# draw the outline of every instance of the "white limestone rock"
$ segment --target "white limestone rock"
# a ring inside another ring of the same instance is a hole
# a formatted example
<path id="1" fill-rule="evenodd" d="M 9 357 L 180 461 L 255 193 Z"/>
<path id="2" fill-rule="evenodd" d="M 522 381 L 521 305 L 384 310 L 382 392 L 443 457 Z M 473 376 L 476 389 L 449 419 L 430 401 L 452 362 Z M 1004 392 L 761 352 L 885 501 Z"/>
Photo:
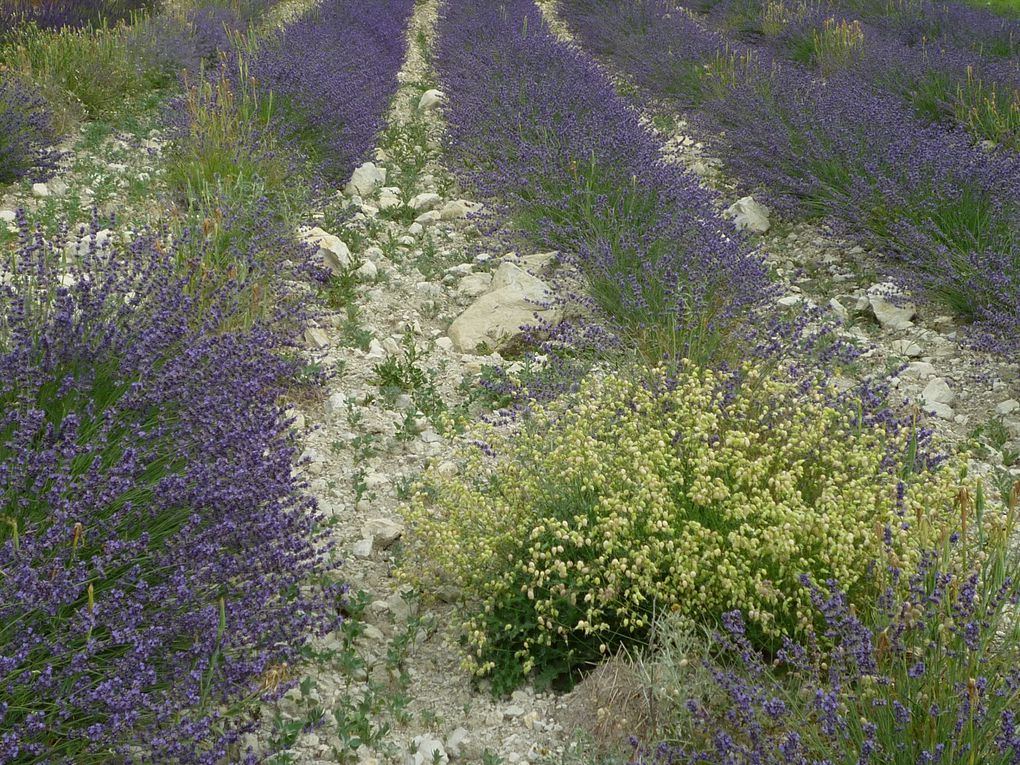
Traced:
<path id="1" fill-rule="evenodd" d="M 921 356 L 922 350 L 918 344 L 908 339 L 901 339 L 893 342 L 890 346 L 894 352 L 906 357 L 915 358 Z"/>
<path id="2" fill-rule="evenodd" d="M 913 326 L 912 320 L 916 314 L 916 307 L 914 303 L 897 298 L 901 293 L 897 287 L 891 283 L 875 284 L 867 292 L 867 304 L 882 327 L 888 330 L 901 330 Z"/>
<path id="3" fill-rule="evenodd" d="M 926 386 L 920 397 L 928 404 L 938 403 L 947 405 L 952 404 L 955 399 L 955 394 L 950 388 L 948 384 L 943 378 L 938 377 L 931 380 Z"/>
<path id="4" fill-rule="evenodd" d="M 463 757 L 466 753 L 465 748 L 471 741 L 470 731 L 463 727 L 457 727 L 446 736 L 446 750 L 451 757 L 456 758 Z"/>
<path id="5" fill-rule="evenodd" d="M 414 223 L 424 227 L 432 225 L 438 222 L 442 219 L 440 211 L 430 210 L 423 213 L 416 217 Z"/>
<path id="6" fill-rule="evenodd" d="M 377 208 L 382 211 L 398 207 L 403 203 L 398 196 L 390 194 L 380 194 L 376 204 Z"/>
<path id="7" fill-rule="evenodd" d="M 438 194 L 433 192 L 425 192 L 416 195 L 410 199 L 408 206 L 414 210 L 421 212 L 425 212 L 433 209 L 440 205 L 442 201 L 442 197 Z"/>
<path id="8" fill-rule="evenodd" d="M 374 541 L 373 539 L 362 539 L 352 545 L 352 553 L 356 558 L 365 559 L 370 558 L 372 554 Z"/>
<path id="9" fill-rule="evenodd" d="M 358 195 L 362 197 L 370 197 L 385 184 L 387 173 L 385 168 L 376 166 L 373 162 L 366 162 L 357 168 L 352 175 L 350 182 L 345 186 L 345 192 L 350 196 Z"/>
<path id="10" fill-rule="evenodd" d="M 454 320 L 449 329 L 448 334 L 456 349 L 463 353 L 472 353 L 482 344 L 492 348 L 499 348 L 520 335 L 522 326 L 536 324 L 536 317 L 550 324 L 555 324 L 562 320 L 562 310 L 548 304 L 554 295 L 545 283 L 512 263 L 504 262 L 493 276 L 489 290 Z"/>
<path id="11" fill-rule="evenodd" d="M 930 362 L 916 361 L 908 364 L 905 370 L 900 373 L 900 377 L 923 379 L 931 377 L 935 375 L 935 369 Z"/>
<path id="12" fill-rule="evenodd" d="M 832 298 L 829 303 L 830 310 L 833 312 L 840 321 L 846 323 L 849 319 L 849 314 L 847 310 L 839 300 L 835 298 Z"/>
<path id="13" fill-rule="evenodd" d="M 445 221 L 458 220 L 467 218 L 469 214 L 478 212 L 483 208 L 480 203 L 473 202 L 466 200 L 460 199 L 447 202 L 441 209 L 441 219 Z"/>
<path id="14" fill-rule="evenodd" d="M 429 89 L 423 94 L 419 100 L 418 107 L 419 111 L 428 111 L 434 109 L 440 105 L 446 96 L 442 91 L 435 89 Z"/>
<path id="15" fill-rule="evenodd" d="M 334 391 L 328 398 L 325 404 L 325 408 L 328 414 L 335 416 L 345 413 L 347 411 L 348 399 L 346 395 L 341 391 Z"/>
<path id="16" fill-rule="evenodd" d="M 302 241 L 318 248 L 316 256 L 321 263 L 335 273 L 340 273 L 351 265 L 352 259 L 348 246 L 338 237 L 325 231 L 317 226 L 304 230 L 301 234 Z"/>
<path id="17" fill-rule="evenodd" d="M 725 211 L 727 215 L 733 218 L 737 231 L 746 230 L 756 233 L 766 233 L 770 228 L 769 213 L 768 209 L 759 203 L 751 195 L 738 200 Z"/>
<path id="18" fill-rule="evenodd" d="M 1020 402 L 1015 399 L 1008 399 L 996 405 L 996 412 L 1001 415 L 1007 415 L 1020 410 Z"/>
<path id="19" fill-rule="evenodd" d="M 374 262 L 370 260 L 364 260 L 361 266 L 356 270 L 356 274 L 362 279 L 367 281 L 371 281 L 376 279 L 378 275 L 378 269 Z"/>
<path id="20" fill-rule="evenodd" d="M 330 342 L 327 334 L 323 329 L 316 327 L 309 327 L 305 329 L 304 338 L 307 346 L 314 349 L 321 350 L 329 346 Z"/>
<path id="21" fill-rule="evenodd" d="M 457 288 L 458 294 L 468 297 L 475 298 L 487 292 L 490 288 L 492 280 L 492 273 L 482 272 L 480 273 L 474 273 L 464 276 L 459 282 Z"/>
<path id="22" fill-rule="evenodd" d="M 373 548 L 380 550 L 389 549 L 402 535 L 404 530 L 401 524 L 391 519 L 379 517 L 368 520 L 362 527 L 362 538 L 373 540 Z"/>

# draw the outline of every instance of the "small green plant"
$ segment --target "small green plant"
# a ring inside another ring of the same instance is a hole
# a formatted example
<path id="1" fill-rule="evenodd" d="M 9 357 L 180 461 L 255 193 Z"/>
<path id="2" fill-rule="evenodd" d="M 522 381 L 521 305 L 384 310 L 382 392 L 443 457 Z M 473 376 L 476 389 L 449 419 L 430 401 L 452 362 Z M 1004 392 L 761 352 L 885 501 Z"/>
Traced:
<path id="1" fill-rule="evenodd" d="M 456 262 L 453 254 L 442 254 L 435 238 L 427 233 L 421 241 L 421 246 L 414 260 L 415 266 L 425 278 L 435 278 Z"/>
<path id="2" fill-rule="evenodd" d="M 418 366 L 421 356 L 420 350 L 417 346 L 411 333 L 407 333 L 404 338 L 402 356 L 391 355 L 384 361 L 375 366 L 375 382 L 382 390 L 395 389 L 405 392 L 412 391 L 428 382 L 428 374 Z"/>
<path id="3" fill-rule="evenodd" d="M 395 490 L 397 499 L 401 501 L 406 501 L 411 498 L 415 481 L 411 476 L 400 476 L 395 483 Z"/>
<path id="4" fill-rule="evenodd" d="M 325 289 L 325 299 L 328 306 L 333 309 L 339 311 L 343 310 L 350 311 L 351 306 L 356 306 L 357 296 L 357 287 L 360 282 L 358 270 L 363 264 L 363 260 L 357 257 L 352 257 L 351 261 L 338 272 L 334 273 Z"/>
<path id="5" fill-rule="evenodd" d="M 346 407 L 346 418 L 349 425 L 352 429 L 357 429 L 359 425 L 363 422 L 364 416 L 363 410 L 352 401 L 348 401 Z"/>
<path id="6" fill-rule="evenodd" d="M 383 739 L 389 733 L 390 725 L 386 722 L 376 722 L 377 704 L 376 693 L 367 693 L 359 700 L 355 701 L 349 697 L 344 699 L 333 711 L 333 715 L 341 742 L 340 749 L 334 748 L 334 753 L 340 763 L 357 762 L 356 751 L 362 747 L 371 747 Z"/>
<path id="7" fill-rule="evenodd" d="M 417 344 L 413 332 L 408 327 L 403 339 L 401 355 L 390 355 L 386 360 L 375 366 L 375 381 L 384 395 L 394 398 L 399 392 L 410 393 L 417 407 L 430 418 L 434 418 L 447 409 L 435 385 L 433 374 L 421 366 L 423 351 Z"/>
<path id="8" fill-rule="evenodd" d="M 367 481 L 366 483 L 367 470 L 363 467 L 358 467 L 355 471 L 353 479 L 353 486 L 355 498 L 355 504 L 361 501 L 367 495 Z"/>
<path id="9" fill-rule="evenodd" d="M 372 333 L 360 325 L 359 318 L 359 312 L 356 305 L 350 305 L 347 310 L 347 316 L 340 328 L 343 341 L 350 347 L 354 347 L 366 352 L 369 350 L 372 338 Z"/>
<path id="10" fill-rule="evenodd" d="M 1001 418 L 993 418 L 974 428 L 971 435 L 974 450 L 986 460 L 990 455 L 990 450 L 994 450 L 1001 455 L 1003 467 L 1008 468 L 1020 460 L 1020 454 L 1008 447 L 1011 437 L 1010 432 Z"/>
<path id="11" fill-rule="evenodd" d="M 430 139 L 428 122 L 417 113 L 405 122 L 394 123 L 383 133 L 381 142 L 390 160 L 390 165 L 395 171 L 404 194 L 403 205 L 391 209 L 389 218 L 406 222 L 413 220 L 419 213 L 406 205 L 417 186 L 417 181 L 436 152 Z"/>
<path id="12" fill-rule="evenodd" d="M 360 461 L 365 461 L 376 455 L 378 450 L 376 444 L 376 435 L 370 433 L 360 434 L 351 441 L 356 457 Z"/>
<path id="13" fill-rule="evenodd" d="M 416 413 L 414 409 L 406 410 L 396 434 L 396 438 L 398 442 L 406 442 L 413 441 L 421 432 Z"/>

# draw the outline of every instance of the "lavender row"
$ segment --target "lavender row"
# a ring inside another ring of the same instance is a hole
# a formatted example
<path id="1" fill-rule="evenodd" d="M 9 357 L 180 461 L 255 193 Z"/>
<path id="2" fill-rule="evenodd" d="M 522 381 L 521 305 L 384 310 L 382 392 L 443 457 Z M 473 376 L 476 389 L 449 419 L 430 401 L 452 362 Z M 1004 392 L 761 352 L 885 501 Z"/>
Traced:
<path id="1" fill-rule="evenodd" d="M 9 27 L 0 33 L 0 183 L 8 183 L 28 175 L 41 181 L 53 168 L 55 156 L 44 151 L 81 118 L 116 121 L 126 102 L 134 101 L 142 93 L 173 86 L 183 70 L 196 74 L 228 47 L 232 35 L 245 31 L 269 6 L 268 0 L 249 0 L 226 7 L 212 4 L 194 8 L 182 17 L 167 15 L 137 16 L 134 24 L 81 28 L 61 22 L 55 31 L 35 24 Z M 68 13 L 84 6 L 59 6 Z M 31 6 L 43 14 L 49 5 Z"/>
<path id="2" fill-rule="evenodd" d="M 1020 760 L 1016 656 L 1017 629 L 1011 614 L 1020 600 L 1020 588 L 1014 574 L 1018 562 L 1002 532 L 983 540 L 981 563 L 959 565 L 960 536 L 941 549 L 926 553 L 916 576 L 901 576 L 902 592 L 891 588 L 879 599 L 877 618 L 869 625 L 834 583 L 819 584 L 801 579 L 825 628 L 802 643 L 788 639 L 774 657 L 752 646 L 749 625 L 738 611 L 725 614 L 712 646 L 713 664 L 706 661 L 700 673 L 710 691 L 691 683 L 696 693 L 676 717 L 677 727 L 670 741 L 651 748 L 632 738 L 635 751 L 630 765 L 733 765 L 738 762 L 765 765 L 863 765 L 867 763 L 942 763 L 979 762 L 988 765 L 1012 765 Z M 1020 482 L 1013 489 L 1009 509 L 1017 510 Z"/>
<path id="3" fill-rule="evenodd" d="M 55 137 L 52 119 L 44 99 L 32 85 L 18 78 L 0 72 L 0 184 L 9 183 L 32 172 L 39 164 L 42 148 Z"/>
<path id="4" fill-rule="evenodd" d="M 838 72 L 821 82 L 794 67 L 776 65 L 768 53 L 729 42 L 662 0 L 649 0 L 624 6 L 602 0 L 563 0 L 561 11 L 580 40 L 617 68 L 631 76 L 646 96 L 670 101 L 675 107 L 689 110 L 733 175 L 763 192 L 770 202 L 788 214 L 826 218 L 847 235 L 861 237 L 889 257 L 890 267 L 926 295 L 945 304 L 973 323 L 972 340 L 987 349 L 1010 353 L 1020 346 L 1020 160 L 1014 155 L 995 155 L 973 148 L 967 134 L 918 120 L 896 95 L 877 92 L 850 72 Z"/>
<path id="5" fill-rule="evenodd" d="M 145 234 L 128 247 L 95 244 L 96 223 L 71 270 L 61 266 L 64 243 L 48 244 L 22 221 L 22 244 L 0 273 L 0 485 L 0 573 L 4 582 L 0 613 L 0 760 L 6 763 L 220 762 L 245 728 L 245 718 L 228 716 L 277 688 L 265 681 L 279 664 L 294 660 L 306 634 L 332 626 L 337 592 L 306 586 L 311 575 L 329 570 L 317 514 L 292 471 L 297 449 L 277 400 L 294 368 L 277 354 L 288 338 L 265 326 L 231 330 L 245 285 L 232 283 L 197 296 L 178 268 L 179 247 Z"/>
<path id="6" fill-rule="evenodd" d="M 927 41 L 922 45 L 913 45 L 892 31 L 859 18 L 858 14 L 825 6 L 811 6 L 765 0 L 748 3 L 741 0 L 721 0 L 708 18 L 742 38 L 764 46 L 777 58 L 804 64 L 824 76 L 845 71 L 880 89 L 899 94 L 921 117 L 937 122 L 958 123 L 968 128 L 977 138 L 1005 144 L 1013 149 L 1020 148 L 1020 58 L 1008 59 L 982 56 L 944 40 Z"/>
<path id="7" fill-rule="evenodd" d="M 326 180 L 335 184 L 347 179 L 356 163 L 365 157 L 382 127 L 388 105 L 396 92 L 396 76 L 405 55 L 405 31 L 415 0 L 384 0 L 371 4 L 341 0 L 329 0 L 294 23 L 262 47 L 250 64 L 250 71 L 261 91 L 271 91 L 275 107 L 282 117 L 276 122 L 284 141 L 310 156 Z"/>
<path id="8" fill-rule="evenodd" d="M 557 249 L 582 276 L 600 320 L 654 359 L 667 350 L 686 355 L 711 355 L 771 292 L 763 262 L 723 232 L 731 230 L 716 214 L 713 195 L 700 186 L 695 177 L 662 161 L 657 143 L 590 58 L 556 40 L 531 0 L 495 4 L 474 0 L 450 7 L 441 20 L 436 60 L 443 88 L 450 95 L 448 154 L 461 179 L 509 215 L 511 232 L 535 246 Z"/>
<path id="9" fill-rule="evenodd" d="M 757 30 L 757 20 L 765 7 L 771 5 L 773 9 L 790 10 L 798 8 L 814 9 L 821 13 L 848 14 L 895 36 L 906 45 L 919 49 L 931 44 L 968 50 L 978 55 L 992 59 L 1006 59 L 1020 55 L 1020 23 L 966 3 L 941 0 L 912 0 L 908 2 L 881 0 L 813 0 L 787 3 L 766 0 L 679 0 L 679 5 L 696 12 L 704 13 L 739 33 L 754 35 Z"/>
<path id="10" fill-rule="evenodd" d="M 860 14 L 872 22 L 893 32 L 910 45 L 919 46 L 934 40 L 957 47 L 970 49 L 989 57 L 1006 58 L 1020 56 L 1020 23 L 958 0 L 923 0 L 919 2 L 890 3 L 874 0 L 828 0 L 837 8 Z"/>
<path id="11" fill-rule="evenodd" d="M 4 31 L 26 24 L 34 24 L 42 29 L 53 30 L 65 28 L 80 28 L 103 21 L 112 23 L 129 18 L 134 13 L 155 8 L 160 4 L 160 0 L 5 0 L 0 7 L 0 38 L 4 37 Z"/>

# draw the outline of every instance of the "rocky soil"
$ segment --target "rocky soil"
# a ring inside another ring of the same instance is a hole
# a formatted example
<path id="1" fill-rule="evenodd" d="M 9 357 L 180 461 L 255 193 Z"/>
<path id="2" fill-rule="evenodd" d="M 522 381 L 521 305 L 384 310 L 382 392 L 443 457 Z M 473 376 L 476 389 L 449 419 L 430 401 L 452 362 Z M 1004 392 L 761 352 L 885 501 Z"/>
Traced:
<path id="1" fill-rule="evenodd" d="M 286 751 L 276 762 L 422 765 L 451 763 L 536 765 L 570 760 L 578 704 L 589 707 L 581 716 L 598 717 L 599 696 L 583 686 L 570 697 L 522 689 L 506 700 L 495 700 L 460 668 L 458 646 L 447 628 L 453 606 L 436 600 L 423 601 L 392 575 L 405 532 L 397 509 L 416 477 L 429 465 L 455 472 L 456 421 L 479 419 L 485 411 L 474 396 L 482 367 L 508 365 L 498 351 L 551 295 L 544 271 L 554 253 L 507 253 L 485 237 L 472 217 L 482 206 L 462 197 L 441 159 L 444 94 L 436 90 L 428 58 L 439 0 L 422 0 L 416 6 L 399 93 L 373 162 L 361 166 L 330 207 L 315 214 L 300 234 L 349 289 L 305 331 L 307 361 L 330 375 L 321 397 L 295 398 L 290 409 L 304 448 L 302 470 L 331 524 L 352 600 L 350 625 L 316 644 L 317 657 L 304 666 L 281 669 L 279 677 L 303 680 L 278 703 L 265 708 L 263 729 L 243 742 L 258 751 L 282 741 Z M 664 159 L 684 164 L 720 193 L 736 228 L 747 228 L 773 265 L 784 289 L 777 312 L 817 305 L 842 324 L 842 334 L 863 349 L 860 363 L 847 375 L 897 370 L 894 384 L 906 403 L 934 413 L 933 425 L 948 445 L 977 444 L 974 469 L 1020 477 L 1020 382 L 1017 364 L 969 349 L 953 320 L 879 279 L 878 256 L 819 227 L 780 221 L 721 174 L 718 162 L 680 120 L 662 134 Z M 139 200 L 158 181 L 158 158 L 165 144 L 155 129 L 143 136 L 112 135 L 85 149 L 68 146 L 61 172 L 47 184 L 12 189 L 0 196 L 0 224 L 12 229 L 16 207 L 114 211 L 134 189 Z M 569 38 L 550 1 L 541 6 L 560 35 Z M 555 322 L 557 311 L 548 307 L 543 318 Z"/>

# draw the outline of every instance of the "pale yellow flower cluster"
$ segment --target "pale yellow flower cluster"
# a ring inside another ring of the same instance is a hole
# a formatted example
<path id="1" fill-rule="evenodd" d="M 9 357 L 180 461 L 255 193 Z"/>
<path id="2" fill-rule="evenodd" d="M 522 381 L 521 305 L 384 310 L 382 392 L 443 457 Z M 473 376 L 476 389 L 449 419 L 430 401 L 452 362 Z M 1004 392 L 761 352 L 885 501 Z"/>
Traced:
<path id="1" fill-rule="evenodd" d="M 691 370 L 668 382 L 663 374 L 638 383 L 619 376 L 587 381 L 576 396 L 537 411 L 528 425 L 512 436 L 483 434 L 498 456 L 468 451 L 458 476 L 428 474 L 405 512 L 412 531 L 404 574 L 427 591 L 439 585 L 457 587 L 465 605 L 463 624 L 470 653 L 468 664 L 480 674 L 491 668 L 487 654 L 507 634 L 521 635 L 514 648 L 526 671 L 532 668 L 534 648 L 581 638 L 611 644 L 615 638 L 641 636 L 655 612 L 667 609 L 710 623 L 725 611 L 739 608 L 760 634 L 773 637 L 803 630 L 812 620 L 808 594 L 797 579 L 803 572 L 818 581 L 834 578 L 853 595 L 869 569 L 893 565 L 909 570 L 926 538 L 941 531 L 952 511 L 954 485 L 950 471 L 913 477 L 898 503 L 898 477 L 886 463 L 890 450 L 903 449 L 883 429 L 860 427 L 831 404 L 820 387 L 806 393 L 748 367 L 739 376 Z"/>

